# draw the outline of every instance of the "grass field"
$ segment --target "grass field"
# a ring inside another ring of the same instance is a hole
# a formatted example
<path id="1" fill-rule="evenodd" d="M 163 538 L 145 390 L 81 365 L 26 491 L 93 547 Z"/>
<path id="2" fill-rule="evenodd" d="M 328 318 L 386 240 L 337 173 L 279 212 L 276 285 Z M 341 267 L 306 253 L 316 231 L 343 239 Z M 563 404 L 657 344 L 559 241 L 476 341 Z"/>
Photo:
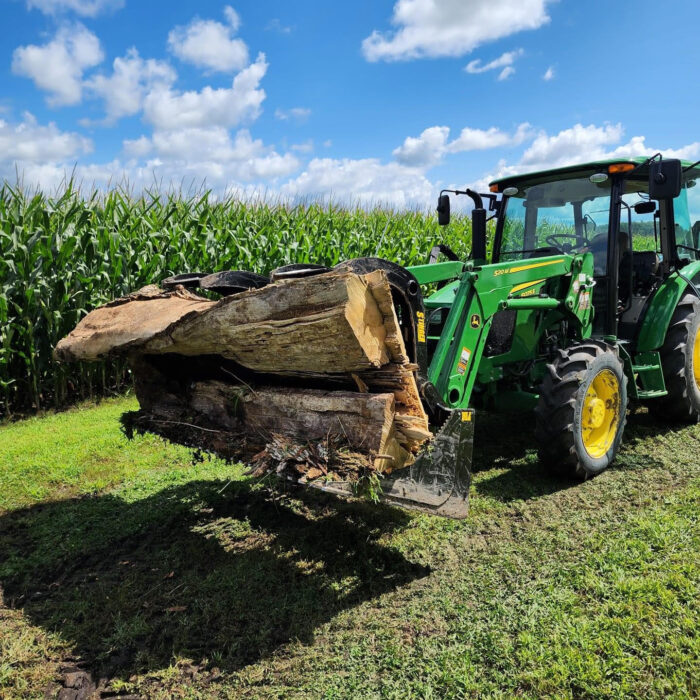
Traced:
<path id="1" fill-rule="evenodd" d="M 459 523 L 356 502 L 342 504 L 320 494 L 275 494 L 243 477 L 242 469 L 216 460 L 195 460 L 189 451 L 146 436 L 128 443 L 118 430 L 118 416 L 135 405 L 132 399 L 119 399 L 0 427 L 0 698 L 40 697 L 70 663 L 80 663 L 110 691 L 165 698 L 263 697 L 512 698 L 688 698 L 700 695 L 699 574 L 700 426 L 677 429 L 653 426 L 644 411 L 630 417 L 626 442 L 615 467 L 594 480 L 576 485 L 542 475 L 524 421 L 479 421 L 471 517 Z"/>

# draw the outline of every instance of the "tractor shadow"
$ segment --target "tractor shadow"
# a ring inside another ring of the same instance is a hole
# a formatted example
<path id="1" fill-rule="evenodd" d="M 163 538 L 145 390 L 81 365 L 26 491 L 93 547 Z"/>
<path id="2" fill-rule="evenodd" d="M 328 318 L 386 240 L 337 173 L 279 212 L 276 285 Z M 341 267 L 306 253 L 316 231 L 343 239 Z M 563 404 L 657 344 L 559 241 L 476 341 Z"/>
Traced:
<path id="1" fill-rule="evenodd" d="M 576 482 L 548 473 L 537 459 L 537 447 L 534 435 L 534 416 L 530 414 L 520 415 L 483 413 L 477 417 L 474 441 L 473 465 L 476 473 L 473 487 L 480 495 L 502 502 L 533 499 L 552 494 L 573 487 Z"/>
<path id="2" fill-rule="evenodd" d="M 382 536 L 405 526 L 410 518 L 400 510 L 375 508 L 366 503 L 341 503 L 322 494 L 306 494 L 292 498 L 275 496 L 246 482 L 197 481 L 169 488 L 143 499 L 129 502 L 110 494 L 35 505 L 0 517 L 0 586 L 6 606 L 22 610 L 28 620 L 68 641 L 94 677 L 129 679 L 129 675 L 167 668 L 178 655 L 232 672 L 265 657 L 290 640 L 313 641 L 316 628 L 343 611 L 428 575 L 429 569 L 414 563 L 381 542 Z"/>
<path id="3" fill-rule="evenodd" d="M 496 415 L 483 414 L 479 416 L 476 428 L 473 465 L 477 476 L 473 487 L 479 494 L 503 502 L 528 500 L 550 495 L 577 487 L 582 483 L 578 480 L 550 473 L 538 460 L 534 429 L 534 416 Z M 621 452 L 612 468 L 625 469 L 660 467 L 662 463 L 645 456 L 640 467 L 634 455 L 635 445 L 647 439 L 683 430 L 687 426 L 676 426 L 660 423 L 643 408 L 638 408 L 629 413 Z M 490 471 L 497 472 L 492 476 L 488 476 Z"/>

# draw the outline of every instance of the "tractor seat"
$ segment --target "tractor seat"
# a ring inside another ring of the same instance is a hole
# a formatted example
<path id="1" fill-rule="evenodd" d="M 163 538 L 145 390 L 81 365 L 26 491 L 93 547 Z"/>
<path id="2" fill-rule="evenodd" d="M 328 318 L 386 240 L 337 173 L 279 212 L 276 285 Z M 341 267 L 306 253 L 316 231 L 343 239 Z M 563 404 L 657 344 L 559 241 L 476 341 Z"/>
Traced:
<path id="1" fill-rule="evenodd" d="M 657 254 L 653 251 L 632 252 L 626 251 L 622 254 L 619 271 L 619 297 L 621 302 L 626 303 L 632 294 L 644 296 L 648 294 L 658 271 L 659 263 Z M 630 277 L 630 262 L 632 269 L 632 281 Z"/>
<path id="2" fill-rule="evenodd" d="M 657 275 L 659 266 L 658 254 L 654 251 L 641 251 L 633 253 L 633 266 L 634 274 L 637 280 L 647 280 Z"/>

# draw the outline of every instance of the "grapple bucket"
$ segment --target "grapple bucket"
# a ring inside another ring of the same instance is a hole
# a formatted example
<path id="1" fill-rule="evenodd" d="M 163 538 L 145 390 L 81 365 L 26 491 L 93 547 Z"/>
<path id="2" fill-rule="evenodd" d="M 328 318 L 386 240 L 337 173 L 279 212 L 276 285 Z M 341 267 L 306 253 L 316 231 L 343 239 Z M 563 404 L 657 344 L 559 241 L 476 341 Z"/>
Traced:
<path id="1" fill-rule="evenodd" d="M 456 410 L 450 412 L 446 421 L 433 439 L 424 445 L 413 464 L 388 475 L 381 480 L 381 501 L 404 508 L 457 519 L 464 519 L 468 513 L 468 499 L 471 479 L 474 427 L 474 410 Z M 312 487 L 341 496 L 353 495 L 353 485 L 346 482 L 312 483 Z"/>

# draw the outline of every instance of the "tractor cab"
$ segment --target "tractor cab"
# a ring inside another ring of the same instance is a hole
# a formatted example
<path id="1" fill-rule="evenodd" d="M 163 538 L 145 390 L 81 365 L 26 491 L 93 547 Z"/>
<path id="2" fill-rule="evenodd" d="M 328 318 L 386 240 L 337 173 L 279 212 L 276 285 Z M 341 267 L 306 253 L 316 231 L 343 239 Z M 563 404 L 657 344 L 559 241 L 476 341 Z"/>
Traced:
<path id="1" fill-rule="evenodd" d="M 594 312 L 593 335 L 617 337 L 634 345 L 641 320 L 652 296 L 669 274 L 700 258 L 699 244 L 700 224 L 691 225 L 688 207 L 688 190 L 695 186 L 698 170 L 687 163 L 682 164 L 678 192 L 674 197 L 658 200 L 650 196 L 650 175 L 655 163 L 640 158 L 627 161 L 603 161 L 500 180 L 491 184 L 491 191 L 502 193 L 501 210 L 497 223 L 492 258 L 492 263 L 520 260 L 551 255 L 589 252 L 593 254 L 595 287 L 592 294 Z"/>

